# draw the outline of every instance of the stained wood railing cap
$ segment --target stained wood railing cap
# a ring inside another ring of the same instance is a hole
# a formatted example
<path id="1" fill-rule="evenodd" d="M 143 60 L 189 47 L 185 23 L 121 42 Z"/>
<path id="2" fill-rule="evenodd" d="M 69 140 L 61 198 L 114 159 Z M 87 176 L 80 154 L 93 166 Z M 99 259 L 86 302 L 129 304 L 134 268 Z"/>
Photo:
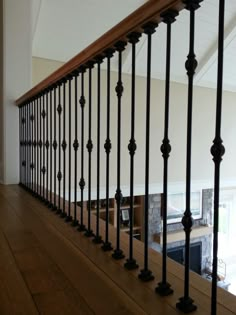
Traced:
<path id="1" fill-rule="evenodd" d="M 115 49 L 115 44 L 120 41 L 128 42 L 129 40 L 128 35 L 133 32 L 137 32 L 144 33 L 142 26 L 149 22 L 158 23 L 162 21 L 161 14 L 169 9 L 179 11 L 184 7 L 183 0 L 150 0 L 143 5 L 110 30 L 93 43 L 57 70 L 18 99 L 16 101 L 16 106 L 21 106 L 25 103 L 28 103 L 32 99 L 47 89 L 62 81 L 64 84 L 65 80 L 72 80 L 74 71 L 78 70 L 80 66 L 85 66 L 89 68 L 93 68 L 95 58 L 100 55 L 106 57 L 106 53 L 107 49 Z"/>

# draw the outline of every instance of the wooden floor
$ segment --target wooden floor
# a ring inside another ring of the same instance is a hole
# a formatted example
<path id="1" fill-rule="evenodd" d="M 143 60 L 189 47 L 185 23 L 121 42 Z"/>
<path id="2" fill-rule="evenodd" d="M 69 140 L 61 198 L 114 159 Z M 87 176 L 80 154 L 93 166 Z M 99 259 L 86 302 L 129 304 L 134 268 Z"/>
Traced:
<path id="1" fill-rule="evenodd" d="M 157 295 L 154 290 L 161 273 L 160 268 L 161 261 L 158 253 L 150 252 L 150 266 L 155 273 L 156 279 L 150 283 L 142 283 L 137 277 L 138 271 L 126 271 L 123 267 L 124 261 L 114 261 L 111 257 L 111 253 L 105 253 L 89 239 L 77 231 L 49 210 L 41 203 L 18 186 L 0 186 L 0 315 L 29 314 L 63 314 L 100 314 L 104 315 L 153 314 L 167 315 L 172 314 L 180 314 L 175 307 L 175 303 L 182 294 L 183 286 L 183 268 L 171 261 L 168 264 L 169 272 L 168 277 L 176 292 L 171 297 L 162 298 Z M 202 279 L 198 275 L 191 273 L 191 296 L 195 299 L 198 309 L 194 314 L 210 315 L 210 284 Z M 235 297 L 220 289 L 219 291 L 218 314 L 226 315 L 235 314 L 236 304 Z M 135 255 L 142 266 L 142 246 L 141 242 L 135 242 Z M 127 237 L 122 236 L 122 245 L 127 252 Z M 114 231 L 111 230 L 111 238 L 114 238 Z"/>

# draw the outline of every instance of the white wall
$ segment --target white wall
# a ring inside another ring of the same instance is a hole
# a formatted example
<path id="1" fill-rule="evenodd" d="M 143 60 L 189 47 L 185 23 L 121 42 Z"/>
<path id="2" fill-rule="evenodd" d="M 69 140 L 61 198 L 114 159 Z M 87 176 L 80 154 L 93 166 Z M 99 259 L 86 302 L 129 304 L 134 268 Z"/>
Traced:
<path id="1" fill-rule="evenodd" d="M 32 85 L 34 86 L 50 75 L 52 73 L 55 71 L 65 63 L 63 63 L 58 61 L 47 59 L 35 57 L 33 57 L 32 60 Z"/>
<path id="2" fill-rule="evenodd" d="M 195 87 L 194 92 L 192 163 L 192 169 L 193 189 L 213 186 L 213 164 L 210 149 L 214 135 L 216 93 L 214 89 Z M 187 106 L 187 85 L 171 83 L 170 111 L 170 124 L 169 137 L 172 148 L 169 160 L 169 173 L 170 189 L 174 191 L 179 190 L 184 190 L 185 186 L 186 150 Z M 163 139 L 164 97 L 165 88 L 164 81 L 152 80 L 151 111 L 151 132 L 150 155 L 150 176 L 151 192 L 157 192 L 162 190 L 163 165 L 163 159 L 159 149 Z M 236 131 L 234 121 L 236 114 L 236 93 L 225 92 L 223 100 L 222 138 L 227 151 L 222 164 L 222 181 L 227 185 L 235 185 L 236 171 L 234 157 L 236 153 L 235 135 Z M 137 151 L 135 155 L 135 175 L 136 193 L 144 193 L 145 166 L 145 127 L 146 105 L 146 81 L 144 77 L 136 77 L 136 132 Z M 121 182 L 124 190 L 128 193 L 129 183 L 129 171 L 130 159 L 127 147 L 130 137 L 130 75 L 123 74 L 124 92 L 122 99 L 122 150 L 121 159 L 122 163 Z M 117 79 L 117 73 L 111 72 L 111 131 L 112 151 L 110 156 L 111 160 L 111 174 L 110 183 L 113 188 L 110 195 L 114 195 L 116 184 L 116 172 L 117 158 L 116 154 L 117 124 L 117 100 L 115 90 Z M 105 188 L 105 154 L 103 146 L 106 136 L 105 132 L 106 120 L 106 72 L 102 70 L 102 78 L 101 127 L 101 186 Z M 96 187 L 96 129 L 97 123 L 96 119 L 97 103 L 96 77 L 97 71 L 93 69 L 93 141 L 94 145 L 93 154 L 93 187 Z M 85 138 L 87 143 L 87 129 L 88 103 L 86 103 L 85 110 L 86 123 Z M 85 149 L 85 179 L 87 184 L 87 153 Z M 43 65 L 37 68 L 42 70 L 45 65 L 43 60 L 36 60 Z M 37 72 L 34 72 L 34 82 L 37 82 Z M 88 79 L 86 74 L 85 81 L 87 85 Z M 74 105 L 72 101 L 72 110 L 74 113 Z M 72 131 L 74 128 L 74 121 L 72 121 Z M 87 89 L 85 98 L 88 100 Z M 80 128 L 78 134 L 80 143 Z M 80 108 L 78 117 L 80 121 Z M 80 175 L 78 171 L 78 183 Z M 74 160 L 72 157 L 72 165 Z"/>
<path id="3" fill-rule="evenodd" d="M 5 184 L 19 183 L 19 111 L 15 104 L 15 100 L 25 92 L 30 89 L 31 85 L 32 42 L 31 35 L 31 0 L 25 0 L 18 1 L 12 0 L 4 0 L 3 3 L 4 20 L 3 18 L 4 30 L 3 46 L 4 52 L 3 87 L 4 89 L 3 101 L 4 123 L 1 127 L 3 134 L 4 142 L 4 170 L 3 179 Z"/>

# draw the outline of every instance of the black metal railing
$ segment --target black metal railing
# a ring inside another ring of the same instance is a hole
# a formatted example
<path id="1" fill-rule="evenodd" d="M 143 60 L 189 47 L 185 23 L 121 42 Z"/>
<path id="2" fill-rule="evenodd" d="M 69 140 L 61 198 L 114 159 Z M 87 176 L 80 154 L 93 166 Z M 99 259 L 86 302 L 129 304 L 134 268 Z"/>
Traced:
<path id="1" fill-rule="evenodd" d="M 145 132 L 145 153 L 143 165 L 145 176 L 144 180 L 143 235 L 144 250 L 143 257 L 143 266 L 138 277 L 144 281 L 150 281 L 155 278 L 149 267 L 149 241 L 150 143 L 151 92 L 152 64 L 157 61 L 153 57 L 152 41 L 154 36 L 158 36 L 157 22 L 164 22 L 166 26 L 166 67 L 164 121 L 164 135 L 160 150 L 163 158 L 163 214 L 162 276 L 155 291 L 162 297 L 173 293 L 174 287 L 167 280 L 167 245 L 168 161 L 171 151 L 169 135 L 169 126 L 171 67 L 171 53 L 176 48 L 172 46 L 172 29 L 179 13 L 176 6 L 166 10 L 162 11 L 158 20 L 151 18 L 138 26 L 132 32 L 128 32 L 121 38 L 98 54 L 58 80 L 19 104 L 20 138 L 20 185 L 47 204 L 52 210 L 81 231 L 88 237 L 93 236 L 93 242 L 100 245 L 104 251 L 114 250 L 111 256 L 115 259 L 124 259 L 121 240 L 122 175 L 123 169 L 121 149 L 127 146 L 126 152 L 130 159 L 129 172 L 129 235 L 128 256 L 124 265 L 128 270 L 139 268 L 135 258 L 133 249 L 134 223 L 135 157 L 139 148 L 135 137 L 136 115 L 137 110 L 136 103 L 136 48 L 141 37 L 146 39 L 147 58 L 146 65 L 146 86 L 143 90 L 146 96 L 144 128 Z M 197 58 L 195 54 L 195 20 L 202 0 L 183 0 L 182 2 L 189 14 L 189 51 L 185 65 L 188 80 L 186 162 L 186 203 L 182 222 L 185 233 L 184 293 L 175 307 L 186 313 L 196 310 L 199 300 L 194 302 L 190 296 L 190 250 L 191 232 L 194 222 L 191 211 L 191 184 L 193 97 L 193 87 L 195 71 L 197 67 Z M 221 138 L 224 29 L 224 0 L 219 0 L 219 12 L 218 71 L 215 137 L 211 151 L 215 165 L 214 186 L 214 221 L 211 314 L 217 315 L 217 280 L 220 168 L 221 161 L 225 151 Z M 127 47 L 131 47 L 131 63 L 130 108 L 130 143 L 124 143 L 122 136 L 123 116 L 125 85 L 123 81 L 123 56 Z M 102 236 L 100 223 L 101 207 L 101 182 L 102 162 L 105 166 L 105 216 L 104 237 Z M 115 241 L 112 245 L 109 232 L 110 212 L 110 195 L 115 196 L 116 206 L 116 230 Z M 111 82 L 111 59 L 118 56 L 117 83 L 114 87 Z M 116 188 L 113 192 L 110 185 L 111 165 L 111 153 L 116 161 Z M 95 191 L 95 208 L 96 222 L 93 232 L 91 224 L 92 204 L 92 191 Z M 111 115 L 115 115 L 116 125 L 111 127 Z M 116 93 L 116 102 L 111 102 L 111 92 Z M 115 136 L 112 143 L 111 130 L 115 130 Z M 102 87 L 102 76 L 106 77 L 106 83 Z M 103 156 L 101 150 L 101 140 L 104 144 Z M 105 99 L 106 107 L 101 106 Z M 106 71 L 101 67 L 106 65 Z"/>

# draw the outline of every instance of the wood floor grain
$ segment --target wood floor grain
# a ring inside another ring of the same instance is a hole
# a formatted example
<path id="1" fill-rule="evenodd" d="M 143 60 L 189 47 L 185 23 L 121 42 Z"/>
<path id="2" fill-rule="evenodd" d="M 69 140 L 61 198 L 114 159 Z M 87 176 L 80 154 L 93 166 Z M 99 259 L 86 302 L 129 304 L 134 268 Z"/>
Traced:
<path id="1" fill-rule="evenodd" d="M 150 266 L 156 277 L 155 281 L 144 284 L 137 277 L 139 270 L 133 271 L 128 271 L 123 268 L 125 260 L 117 261 L 111 258 L 111 253 L 105 253 L 101 250 L 100 245 L 96 245 L 88 238 L 57 216 L 31 195 L 18 186 L 0 186 L 0 315 L 28 314 L 65 315 L 89 314 L 108 315 L 135 315 L 150 314 L 171 315 L 180 314 L 175 307 L 175 303 L 182 293 L 183 289 L 183 268 L 175 263 L 168 260 L 169 278 L 175 290 L 173 295 L 163 299 L 156 294 L 154 289 L 160 277 L 161 258 L 159 253 L 150 251 Z M 204 281 L 198 276 L 191 273 L 191 294 L 198 305 L 198 309 L 195 314 L 210 315 L 210 287 L 208 282 Z M 235 297 L 220 290 L 219 294 L 218 315 L 230 315 L 235 314 Z M 135 241 L 134 253 L 141 267 L 143 259 L 143 244 Z M 126 254 L 128 250 L 128 238 L 122 235 L 121 240 L 122 248 Z M 115 230 L 111 228 L 110 232 L 111 240 L 114 244 L 115 238 Z M 92 215 L 92 227 L 97 219 Z M 101 229 L 104 229 L 104 225 L 101 221 Z"/>

